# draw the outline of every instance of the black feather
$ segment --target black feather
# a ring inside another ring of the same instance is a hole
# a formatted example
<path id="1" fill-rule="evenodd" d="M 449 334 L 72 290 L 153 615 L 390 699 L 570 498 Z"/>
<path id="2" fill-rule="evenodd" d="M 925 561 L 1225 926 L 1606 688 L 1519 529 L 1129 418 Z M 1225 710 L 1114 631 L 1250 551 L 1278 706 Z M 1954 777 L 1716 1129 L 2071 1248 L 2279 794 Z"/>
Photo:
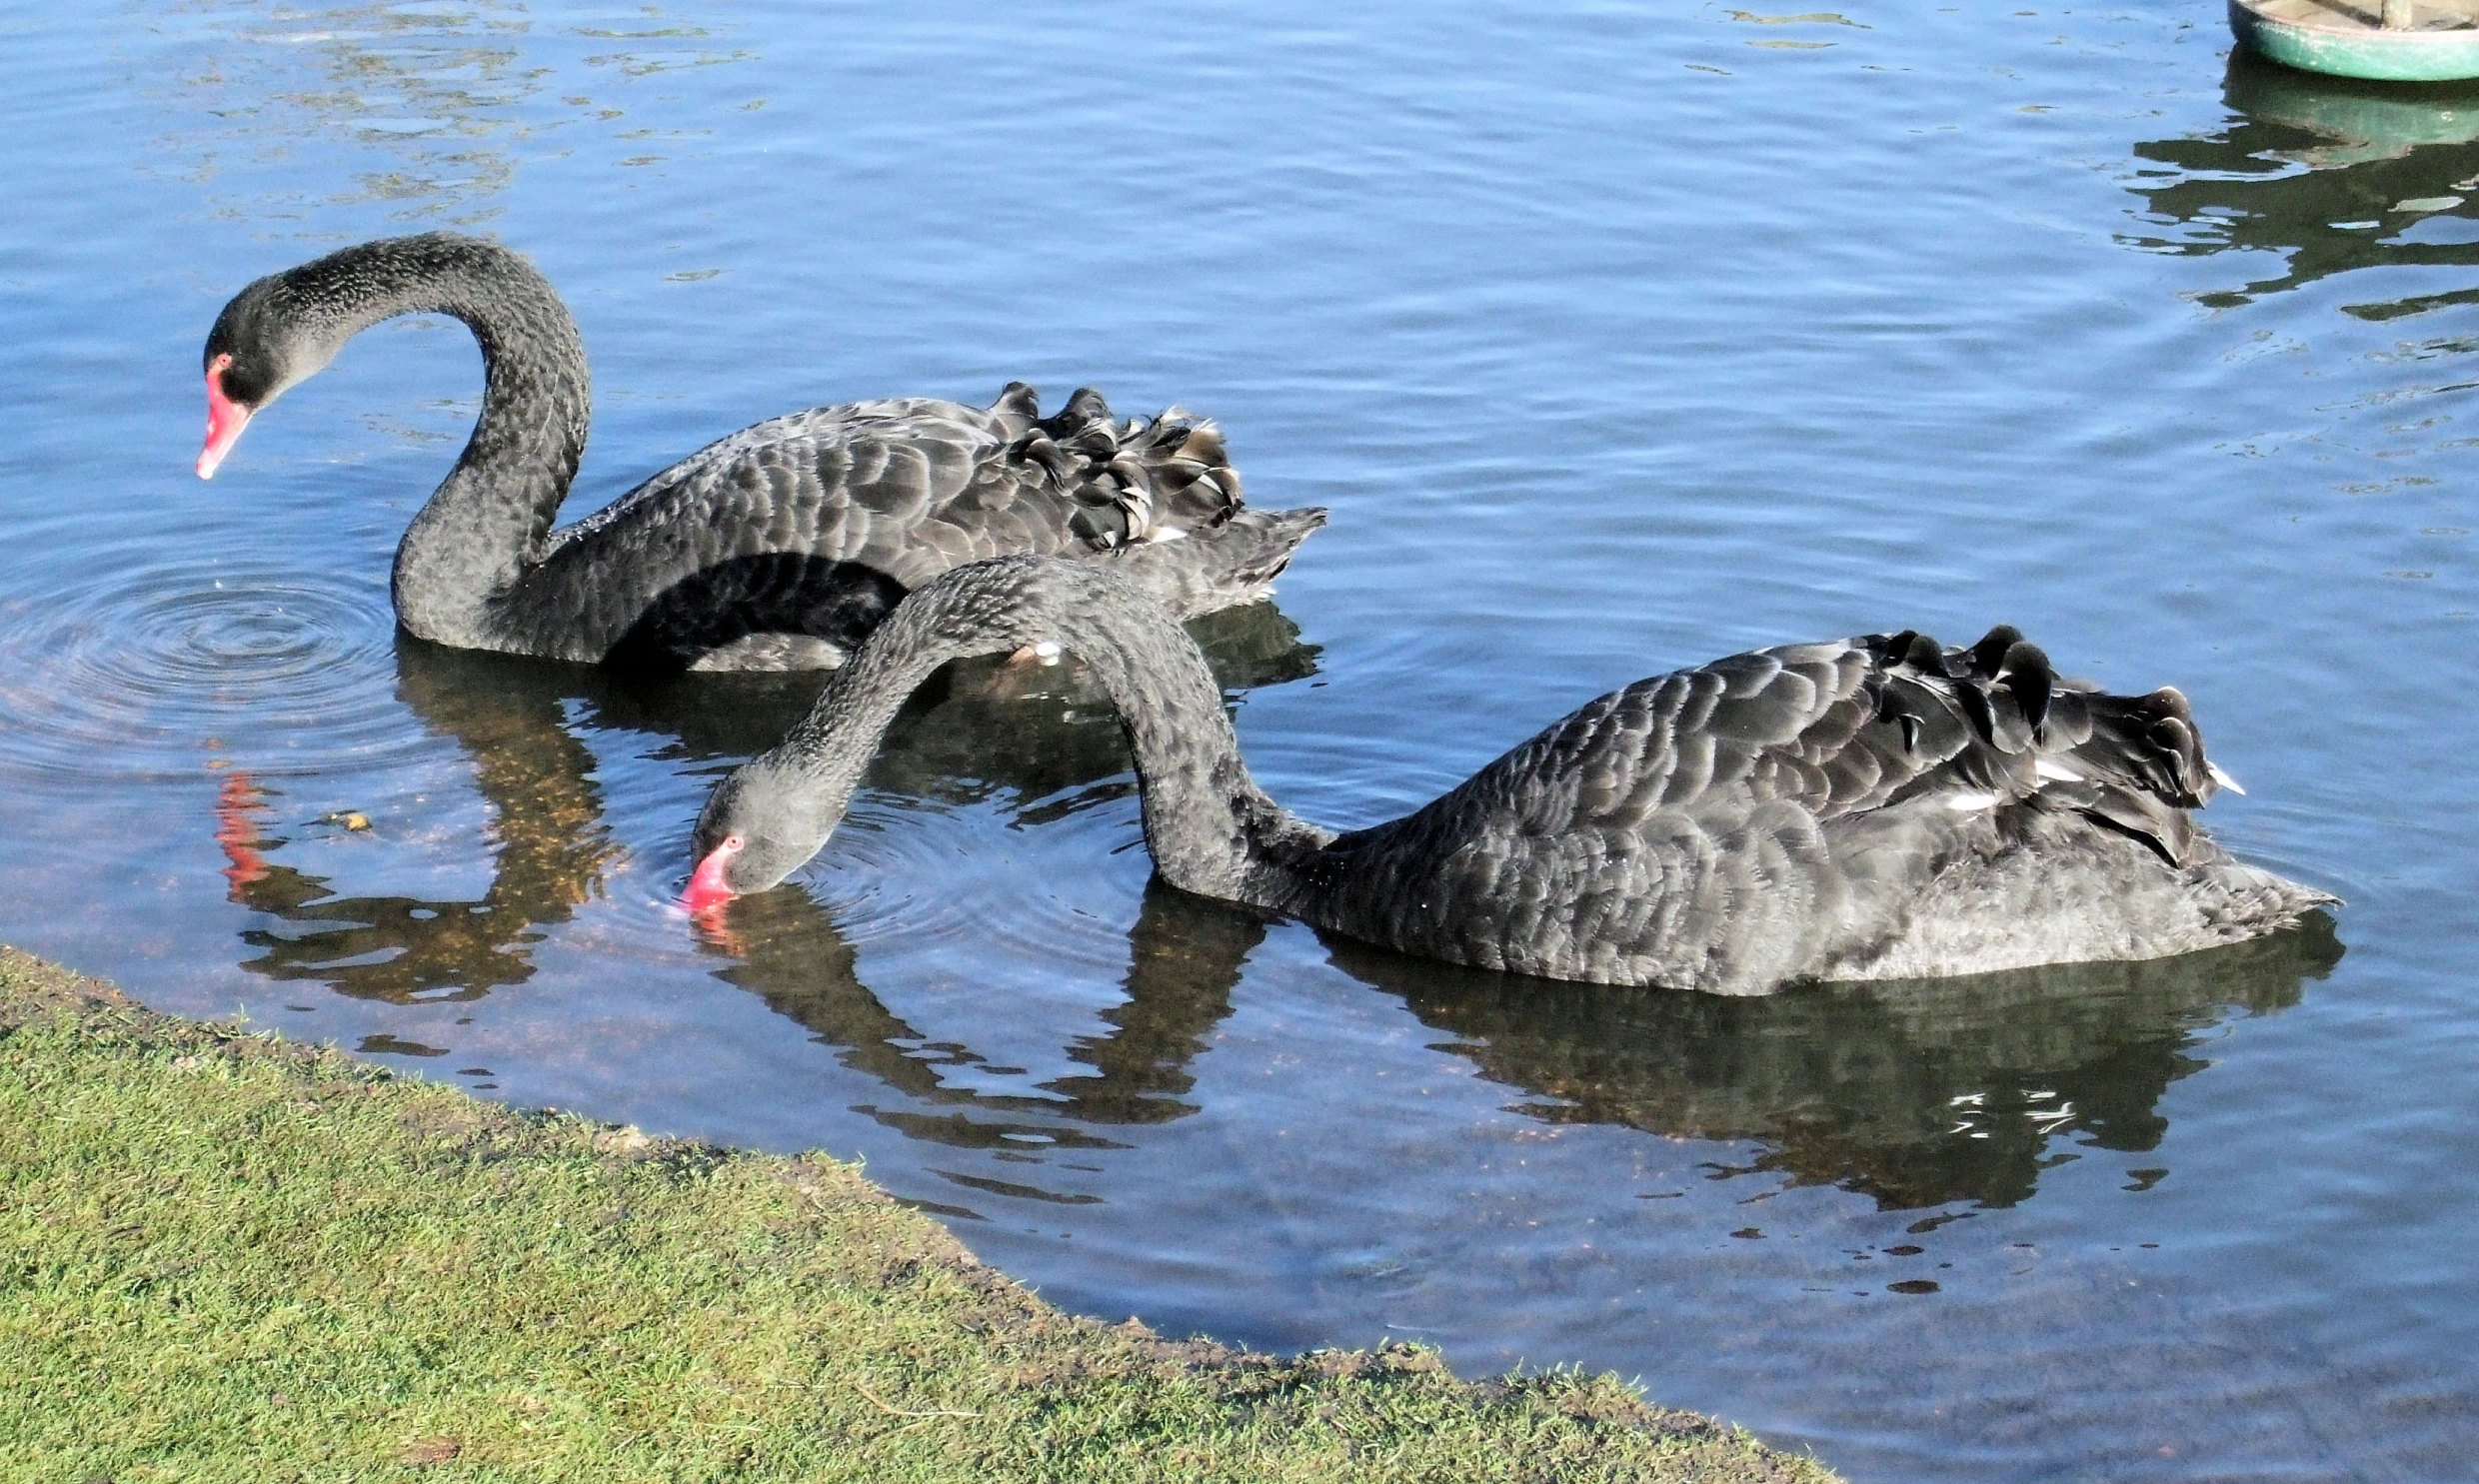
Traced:
<path id="1" fill-rule="evenodd" d="M 2002 668 L 2007 651 L 2022 640 L 2021 633 L 2009 625 L 1998 625 L 1968 651 L 1973 672 L 1983 680 L 1994 680 Z"/>
<path id="2" fill-rule="evenodd" d="M 2002 664 L 2006 687 L 2012 695 L 2035 741 L 2045 741 L 2044 726 L 2054 688 L 2055 676 L 2047 658 L 2041 650 L 2027 642 L 2017 641 L 2006 650 Z"/>

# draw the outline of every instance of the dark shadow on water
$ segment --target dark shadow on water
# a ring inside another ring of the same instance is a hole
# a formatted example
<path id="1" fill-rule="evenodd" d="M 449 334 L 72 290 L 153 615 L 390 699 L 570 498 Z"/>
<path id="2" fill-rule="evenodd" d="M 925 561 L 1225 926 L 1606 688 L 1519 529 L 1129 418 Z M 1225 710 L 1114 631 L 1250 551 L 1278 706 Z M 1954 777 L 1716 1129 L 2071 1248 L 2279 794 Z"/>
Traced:
<path id="1" fill-rule="evenodd" d="M 686 676 L 644 683 L 590 668 L 447 650 L 399 636 L 399 697 L 431 733 L 453 741 L 470 759 L 494 821 L 489 836 L 462 843 L 492 861 L 491 885 L 478 897 L 457 899 L 341 894 L 332 879 L 287 865 L 266 797 L 242 770 L 226 776 L 215 820 L 233 900 L 277 921 L 245 927 L 243 968 L 273 980 L 317 982 L 354 997 L 393 1001 L 474 999 L 533 976 L 532 947 L 597 893 L 619 848 L 604 820 L 604 799 L 581 732 L 633 732 L 656 762 L 714 773 L 775 742 L 810 708 L 823 679 L 813 676 Z M 1009 794 L 1032 803 L 1027 818 L 1063 812 L 1128 791 L 1126 745 L 1110 708 L 1028 705 L 1029 698 L 1079 695 L 1078 672 L 985 664 L 950 667 L 907 708 L 866 779 L 867 787 L 956 803 Z M 1317 652 L 1275 608 L 1261 604 L 1198 620 L 1192 627 L 1227 688 L 1243 690 L 1313 675 Z M 684 875 L 689 818 L 682 818 L 678 843 Z"/>
<path id="2" fill-rule="evenodd" d="M 1230 1009 L 1244 958 L 1263 939 L 1264 923 L 1225 904 L 1191 896 L 1156 881 L 1150 884 L 1131 939 L 1125 1003 L 1103 1014 L 1112 1031 L 1071 1044 L 1068 1057 L 1092 1069 L 1041 1084 L 1045 1097 L 979 1094 L 947 1085 L 940 1070 L 988 1063 L 986 1054 L 958 1043 L 931 1041 L 890 1011 L 856 976 L 853 953 L 818 903 L 795 887 L 736 902 L 731 924 L 742 961 L 719 976 L 760 995 L 769 1007 L 808 1028 L 817 1041 L 840 1048 L 839 1059 L 920 1104 L 957 1108 L 949 1114 L 865 1106 L 857 1109 L 913 1137 L 959 1147 L 1004 1148 L 1010 1136 L 1040 1135 L 1065 1146 L 1118 1147 L 1113 1141 L 1061 1127 L 1054 1119 L 1103 1126 L 1163 1123 L 1199 1110 L 1182 1096 L 1195 1085 L 1190 1068 Z M 1042 1123 L 972 1117 L 967 1108 L 1004 1115 L 1043 1115 Z"/>
<path id="3" fill-rule="evenodd" d="M 2231 54 L 2223 94 L 2233 117 L 2209 136 L 2139 143 L 2135 156 L 2169 168 L 2138 171 L 2133 190 L 2146 202 L 2145 230 L 2120 235 L 2130 245 L 2183 256 L 2255 249 L 2279 255 L 2281 274 L 2199 297 L 2202 303 L 2222 309 L 2365 267 L 2418 265 L 2479 266 L 2479 84 L 2377 84 L 2318 77 L 2268 63 L 2241 49 Z M 2380 321 L 2479 298 L 2478 291 L 2349 307 L 2353 315 Z"/>
<path id="4" fill-rule="evenodd" d="M 1664 1136 L 1759 1143 L 1763 1151 L 1745 1168 L 1714 1168 L 1715 1177 L 1761 1170 L 1868 1194 L 1884 1209 L 1922 1208 L 1960 1200 L 2007 1207 L 2031 1197 L 2041 1171 L 2088 1147 L 2132 1154 L 2156 1149 L 2168 1124 L 2156 1105 L 2169 1084 L 2209 1064 L 2192 1049 L 2208 1028 L 2230 1016 L 2272 1013 L 2299 1002 L 2305 981 L 2324 977 L 2344 951 L 2321 913 L 2299 932 L 2166 960 L 2057 966 L 1966 978 L 1807 987 L 1747 998 L 1563 984 L 1438 965 L 1334 938 L 1328 945 L 1337 967 L 1401 997 L 1420 1021 L 1453 1037 L 1441 1047 L 1471 1060 L 1484 1075 L 1525 1094 L 1513 1109 L 1549 1122 L 1621 1124 Z"/>
<path id="5" fill-rule="evenodd" d="M 433 734 L 452 739 L 476 766 L 476 781 L 496 817 L 492 837 L 472 844 L 492 857 L 492 883 L 478 899 L 435 900 L 393 895 L 336 895 L 328 877 L 303 872 L 279 859 L 288 838 L 264 832 L 268 805 L 245 773 L 226 777 L 219 802 L 218 837 L 226 849 L 232 899 L 284 924 L 244 928 L 241 940 L 257 952 L 240 966 L 274 980 L 319 982 L 354 997 L 393 1001 L 473 999 L 533 976 L 529 947 L 594 894 L 617 847 L 606 830 L 592 752 L 562 724 L 574 670 L 459 654 L 400 636 L 398 696 Z"/>

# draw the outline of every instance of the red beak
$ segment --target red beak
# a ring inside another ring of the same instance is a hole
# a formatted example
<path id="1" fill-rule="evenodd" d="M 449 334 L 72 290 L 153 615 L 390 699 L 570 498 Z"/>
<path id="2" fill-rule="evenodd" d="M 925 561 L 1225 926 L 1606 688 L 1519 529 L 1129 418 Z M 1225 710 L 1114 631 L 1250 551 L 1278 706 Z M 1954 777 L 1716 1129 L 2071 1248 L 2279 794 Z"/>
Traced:
<path id="1" fill-rule="evenodd" d="M 736 835 L 719 844 L 698 866 L 684 895 L 684 903 L 693 914 L 704 918 L 713 915 L 736 894 L 725 878 L 726 864 L 743 846 L 742 841 Z"/>
<path id="2" fill-rule="evenodd" d="M 250 409 L 228 397 L 222 389 L 220 377 L 230 358 L 221 356 L 205 373 L 209 412 L 205 444 L 195 469 L 200 479 L 210 479 L 243 432 L 252 414 Z"/>

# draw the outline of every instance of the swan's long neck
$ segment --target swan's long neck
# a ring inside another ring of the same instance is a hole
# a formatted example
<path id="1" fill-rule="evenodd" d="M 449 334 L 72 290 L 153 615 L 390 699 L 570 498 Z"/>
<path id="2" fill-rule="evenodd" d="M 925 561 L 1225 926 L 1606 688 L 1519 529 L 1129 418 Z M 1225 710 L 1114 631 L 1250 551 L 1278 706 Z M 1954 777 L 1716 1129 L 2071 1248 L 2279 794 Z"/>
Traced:
<path id="1" fill-rule="evenodd" d="M 1131 742 L 1141 783 L 1145 834 L 1162 877 L 1187 891 L 1295 911 L 1310 888 L 1306 866 L 1332 834 L 1280 809 L 1255 783 L 1242 758 L 1220 692 L 1201 653 L 1174 621 L 1128 580 L 1089 563 L 1042 558 L 1007 558 L 959 569 L 914 593 L 871 637 L 849 665 L 835 675 L 811 716 L 760 762 L 799 768 L 810 800 L 824 811 L 818 841 L 841 815 L 900 705 L 939 667 L 951 661 L 1053 641 L 1081 658 L 1112 697 Z"/>
<path id="2" fill-rule="evenodd" d="M 582 458 L 590 412 L 590 382 L 583 348 L 573 319 L 546 280 L 517 254 L 477 240 L 440 234 L 373 244 L 307 266 L 319 274 L 293 287 L 329 351 L 371 324 L 406 313 L 435 312 L 457 317 L 473 331 L 485 360 L 486 384 L 480 417 L 460 460 L 415 519 L 399 547 L 392 577 L 396 610 L 405 628 L 421 638 L 458 647 L 487 648 L 487 605 L 536 562 Z"/>

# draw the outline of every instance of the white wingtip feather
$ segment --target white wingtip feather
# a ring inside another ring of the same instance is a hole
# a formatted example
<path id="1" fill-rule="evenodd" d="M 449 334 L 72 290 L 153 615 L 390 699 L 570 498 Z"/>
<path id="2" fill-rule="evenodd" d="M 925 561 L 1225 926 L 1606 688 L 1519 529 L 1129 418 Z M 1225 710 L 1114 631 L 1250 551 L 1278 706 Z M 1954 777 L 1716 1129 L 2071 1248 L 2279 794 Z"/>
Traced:
<path id="1" fill-rule="evenodd" d="M 2046 781 L 2078 782 L 2085 780 L 2083 775 L 2061 764 L 2044 757 L 2035 758 L 2035 774 L 2040 779 Z"/>
<path id="2" fill-rule="evenodd" d="M 2207 772 L 2221 786 L 2244 796 L 2247 790 L 2235 779 L 2218 765 L 2207 760 Z"/>
<path id="3" fill-rule="evenodd" d="M 1955 811 L 1974 811 L 1991 807 L 1999 802 L 1999 794 L 1983 791 L 1962 791 L 1947 796 L 1944 806 Z"/>

